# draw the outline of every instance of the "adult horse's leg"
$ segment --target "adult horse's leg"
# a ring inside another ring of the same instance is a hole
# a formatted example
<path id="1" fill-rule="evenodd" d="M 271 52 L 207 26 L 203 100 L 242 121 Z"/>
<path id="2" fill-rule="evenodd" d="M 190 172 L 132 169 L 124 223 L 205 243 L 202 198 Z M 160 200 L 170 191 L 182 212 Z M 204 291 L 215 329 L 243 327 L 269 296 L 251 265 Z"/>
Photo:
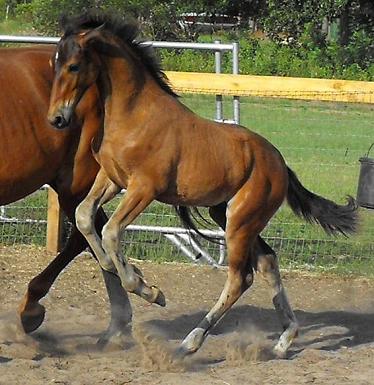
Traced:
<path id="1" fill-rule="evenodd" d="M 286 292 L 281 280 L 276 253 L 272 249 L 259 235 L 255 247 L 256 263 L 255 268 L 271 288 L 272 298 L 274 306 L 284 330 L 280 337 L 278 342 L 274 348 L 274 352 L 280 357 L 283 357 L 286 353 L 293 340 L 297 336 L 298 330 L 298 323 L 293 311 L 289 303 Z"/>
<path id="2" fill-rule="evenodd" d="M 122 286 L 121 281 L 117 275 L 109 272 L 101 268 L 110 304 L 111 317 L 109 326 L 99 339 L 98 344 L 102 347 L 107 344 L 112 336 L 119 335 L 126 333 L 132 320 L 132 309 L 128 294 Z M 95 224 L 96 230 L 100 235 L 104 225 L 108 219 L 102 208 L 100 208 L 97 213 Z M 97 257 L 93 254 L 97 261 Z M 88 247 L 88 244 L 86 240 L 85 241 Z"/>
<path id="3" fill-rule="evenodd" d="M 20 305 L 19 310 L 20 317 L 23 328 L 28 333 L 33 331 L 38 328 L 43 321 L 45 313 L 45 308 L 39 302 L 48 292 L 53 283 L 59 274 L 74 258 L 88 247 L 88 243 L 80 232 L 74 226 L 65 246 L 61 253 L 37 276 L 30 281 L 27 291 Z M 118 277 L 102 269 L 110 303 L 111 317 L 110 325 L 99 341 L 99 345 L 105 345 L 109 340 L 111 336 L 124 332 L 127 326 L 131 321 L 132 315 L 131 305 L 126 292 L 122 287 L 121 283 Z M 102 228 L 108 219 L 102 209 L 97 214 L 95 223 L 97 231 L 101 233 Z M 74 211 L 71 205 L 67 205 L 64 200 L 61 200 L 61 205 L 68 216 L 74 223 L 74 219 L 71 215 Z"/>
<path id="4" fill-rule="evenodd" d="M 108 178 L 104 170 L 101 168 L 90 191 L 87 196 L 79 206 L 76 211 L 76 215 L 77 227 L 84 235 L 98 259 L 100 264 L 103 269 L 113 273 L 117 273 L 120 276 L 123 287 L 128 291 L 133 292 L 132 284 L 126 280 L 125 276 L 136 281 L 136 287 L 141 291 L 135 292 L 150 302 L 164 305 L 164 299 L 163 295 L 159 289 L 155 287 L 149 287 L 142 278 L 142 273 L 124 260 L 114 262 L 111 255 L 109 256 L 103 248 L 102 243 L 93 225 L 93 219 L 98 208 L 103 204 L 113 198 L 120 188 Z M 132 195 L 129 183 L 127 192 L 112 217 L 116 215 L 121 209 L 123 202 L 127 202 Z M 141 185 L 138 190 L 142 190 Z M 115 235 L 119 238 L 119 233 Z"/>
<path id="5" fill-rule="evenodd" d="M 45 309 L 43 305 L 39 304 L 39 300 L 45 296 L 48 292 L 53 283 L 61 271 L 80 253 L 88 246 L 85 240 L 76 228 L 74 227 L 68 240 L 64 248 L 44 270 L 30 281 L 28 288 L 19 306 L 19 313 L 22 325 L 26 333 L 30 333 L 40 326 L 44 319 L 45 313 Z"/>

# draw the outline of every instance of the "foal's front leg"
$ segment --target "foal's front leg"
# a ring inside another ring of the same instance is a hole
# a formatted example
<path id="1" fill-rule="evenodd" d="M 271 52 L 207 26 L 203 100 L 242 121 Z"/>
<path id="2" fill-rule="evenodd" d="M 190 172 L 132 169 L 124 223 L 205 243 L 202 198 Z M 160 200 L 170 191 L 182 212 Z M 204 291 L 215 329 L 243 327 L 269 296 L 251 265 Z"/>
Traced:
<path id="1" fill-rule="evenodd" d="M 128 185 L 127 191 L 117 208 L 103 229 L 102 236 L 102 244 L 106 253 L 111 259 L 115 266 L 124 288 L 129 292 L 135 293 L 146 300 L 151 303 L 156 303 L 161 306 L 165 306 L 165 298 L 163 293 L 155 286 L 149 287 L 142 277 L 135 272 L 133 267 L 126 259 L 121 251 L 120 241 L 121 239 L 121 230 L 123 230 L 152 202 L 155 196 L 152 188 L 148 186 L 146 182 L 139 177 L 136 181 L 131 181 Z"/>
<path id="2" fill-rule="evenodd" d="M 101 240 L 95 228 L 95 218 L 99 207 L 113 198 L 121 189 L 109 179 L 103 169 L 101 169 L 97 175 L 93 185 L 87 196 L 79 205 L 76 210 L 76 226 L 86 239 L 92 250 L 98 259 L 100 266 L 105 270 L 116 274 L 115 268 L 110 258 L 107 257 L 101 245 Z"/>

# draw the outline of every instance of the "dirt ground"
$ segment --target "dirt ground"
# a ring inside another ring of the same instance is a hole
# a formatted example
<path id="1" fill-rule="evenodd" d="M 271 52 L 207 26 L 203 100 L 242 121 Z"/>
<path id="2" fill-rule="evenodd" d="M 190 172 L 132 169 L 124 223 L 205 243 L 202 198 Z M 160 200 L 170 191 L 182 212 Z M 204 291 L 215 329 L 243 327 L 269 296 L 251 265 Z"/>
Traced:
<path id="1" fill-rule="evenodd" d="M 160 385 L 311 384 L 374 384 L 374 280 L 315 276 L 298 273 L 283 273 L 285 285 L 301 326 L 300 337 L 295 341 L 287 359 L 276 359 L 269 353 L 281 330 L 265 284 L 258 277 L 250 291 L 246 293 L 215 329 L 198 353 L 182 361 L 175 360 L 170 353 L 190 330 L 195 326 L 218 297 L 225 279 L 225 271 L 209 267 L 174 264 L 157 264 L 136 262 L 149 282 L 162 288 L 167 298 L 167 308 L 150 305 L 131 295 L 134 313 L 133 336 L 117 337 L 101 352 L 96 346 L 97 339 L 108 323 L 109 311 L 101 275 L 94 261 L 86 254 L 79 257 L 60 277 L 43 303 L 48 310 L 42 327 L 27 337 L 19 330 L 16 309 L 29 280 L 46 265 L 52 256 L 42 249 L 28 247 L 14 248 L 0 246 L 0 385 L 39 385 L 44 384 L 91 385 L 115 384 Z"/>

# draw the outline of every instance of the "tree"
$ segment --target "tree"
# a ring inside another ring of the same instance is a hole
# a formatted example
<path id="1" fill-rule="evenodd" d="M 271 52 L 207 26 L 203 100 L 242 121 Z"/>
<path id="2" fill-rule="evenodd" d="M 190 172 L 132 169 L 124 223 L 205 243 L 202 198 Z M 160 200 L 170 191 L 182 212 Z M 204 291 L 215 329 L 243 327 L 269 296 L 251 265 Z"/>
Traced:
<path id="1" fill-rule="evenodd" d="M 286 36 L 291 37 L 296 40 L 301 36 L 305 29 L 306 24 L 312 25 L 316 36 L 322 29 L 322 25 L 325 19 L 329 22 L 334 19 L 339 19 L 340 23 L 340 37 L 339 41 L 341 45 L 347 45 L 351 40 L 354 31 L 364 30 L 368 33 L 374 33 L 374 2 L 371 0 L 323 0 L 319 1 L 315 0 L 268 0 L 267 3 L 266 15 L 264 19 L 265 28 L 267 32 L 272 38 L 276 39 L 280 36 Z"/>
<path id="2" fill-rule="evenodd" d="M 371 0 L 346 0 L 344 6 L 341 7 L 340 18 L 340 41 L 341 45 L 347 45 L 350 41 L 354 33 L 358 31 L 364 31 L 365 33 L 373 35 L 374 33 L 374 2 Z"/>

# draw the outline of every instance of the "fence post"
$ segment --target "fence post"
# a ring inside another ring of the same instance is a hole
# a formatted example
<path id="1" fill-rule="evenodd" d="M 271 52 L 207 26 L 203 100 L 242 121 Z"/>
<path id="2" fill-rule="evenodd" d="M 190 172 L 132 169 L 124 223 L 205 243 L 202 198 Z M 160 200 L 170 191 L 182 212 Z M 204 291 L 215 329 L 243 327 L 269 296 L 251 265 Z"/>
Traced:
<path id="1" fill-rule="evenodd" d="M 235 42 L 233 44 L 233 74 L 238 76 L 239 72 L 239 43 Z M 240 100 L 239 96 L 234 96 L 233 99 L 233 108 L 234 120 L 236 124 L 240 124 Z"/>
<path id="2" fill-rule="evenodd" d="M 223 121 L 223 100 L 222 95 L 216 95 L 216 120 L 219 121 Z M 215 73 L 219 74 L 220 72 L 221 74 L 221 66 L 222 56 L 221 51 L 216 50 L 218 51 L 215 51 Z M 215 40 L 214 42 L 215 44 L 219 44 L 222 42 L 219 40 Z"/>
<path id="3" fill-rule="evenodd" d="M 48 202 L 47 225 L 47 236 L 46 247 L 49 252 L 57 254 L 61 249 L 62 238 L 63 222 L 62 210 L 61 209 L 58 200 L 58 195 L 53 189 L 49 187 L 48 190 Z"/>

